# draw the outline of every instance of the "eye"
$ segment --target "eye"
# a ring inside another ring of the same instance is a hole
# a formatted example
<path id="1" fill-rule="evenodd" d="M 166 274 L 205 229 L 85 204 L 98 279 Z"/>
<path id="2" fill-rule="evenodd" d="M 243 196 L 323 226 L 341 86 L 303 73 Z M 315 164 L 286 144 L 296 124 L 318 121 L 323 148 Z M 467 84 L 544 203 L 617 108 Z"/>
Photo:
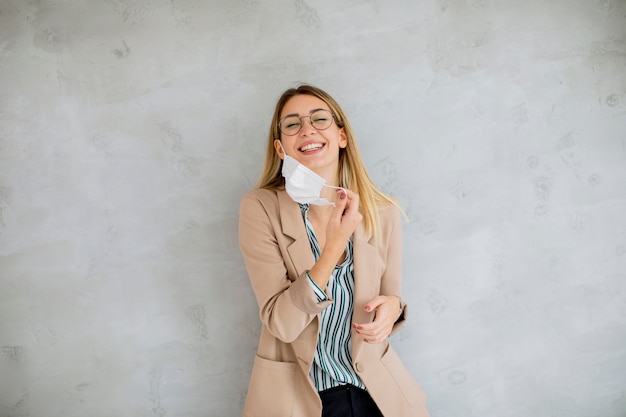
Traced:
<path id="1" fill-rule="evenodd" d="M 292 129 L 300 126 L 300 123 L 301 122 L 293 120 L 295 121 L 286 121 L 285 125 L 283 126 L 287 129 Z"/>
<path id="2" fill-rule="evenodd" d="M 327 111 L 323 110 L 322 110 L 315 112 L 311 115 L 311 119 L 315 122 L 327 122 L 331 117 L 331 113 Z"/>

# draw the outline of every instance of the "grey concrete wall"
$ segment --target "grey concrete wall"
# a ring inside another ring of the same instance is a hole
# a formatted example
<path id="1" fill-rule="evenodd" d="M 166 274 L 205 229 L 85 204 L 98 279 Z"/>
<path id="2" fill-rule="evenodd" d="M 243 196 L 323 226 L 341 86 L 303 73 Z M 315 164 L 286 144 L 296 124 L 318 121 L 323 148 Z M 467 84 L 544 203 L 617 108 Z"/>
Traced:
<path id="1" fill-rule="evenodd" d="M 411 307 L 411 321 L 393 340 L 402 358 L 428 393 L 432 417 L 625 417 L 626 409 L 626 2 L 622 0 L 500 0 L 350 1 L 166 0 L 51 1 L 1 0 L 0 5 L 0 417 L 240 416 L 258 335 L 257 307 L 237 248 L 236 229 L 239 198 L 254 185 L 261 167 L 266 133 L 275 101 L 284 89 L 304 80 L 326 89 L 343 104 L 355 126 L 367 165 L 378 185 L 404 202 L 410 220 L 405 225 L 405 296 Z"/>

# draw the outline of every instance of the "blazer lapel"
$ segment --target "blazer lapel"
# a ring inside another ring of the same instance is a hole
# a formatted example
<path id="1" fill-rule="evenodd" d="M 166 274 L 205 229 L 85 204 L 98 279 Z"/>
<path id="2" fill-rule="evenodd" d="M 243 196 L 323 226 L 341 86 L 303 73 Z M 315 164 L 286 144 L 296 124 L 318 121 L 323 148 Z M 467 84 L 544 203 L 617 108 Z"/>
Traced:
<path id="1" fill-rule="evenodd" d="M 303 225 L 303 221 L 301 211 L 299 205 L 291 199 L 285 190 L 277 190 L 277 196 L 279 205 L 280 217 L 282 224 L 282 233 L 294 239 L 298 239 L 304 235 L 306 238 L 306 231 Z"/>
<path id="2" fill-rule="evenodd" d="M 314 259 L 305 226 L 300 207 L 296 202 L 294 202 L 284 190 L 277 191 L 281 223 L 282 221 L 282 231 L 284 235 L 288 236 L 294 240 L 288 247 L 288 251 L 296 273 L 296 278 L 312 267 L 314 263 Z"/>

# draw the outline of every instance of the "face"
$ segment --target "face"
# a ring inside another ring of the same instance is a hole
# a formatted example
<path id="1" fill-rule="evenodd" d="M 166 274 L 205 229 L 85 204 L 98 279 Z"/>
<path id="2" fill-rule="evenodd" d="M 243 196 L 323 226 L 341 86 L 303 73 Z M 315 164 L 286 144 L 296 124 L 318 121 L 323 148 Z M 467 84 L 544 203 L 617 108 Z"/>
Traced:
<path id="1" fill-rule="evenodd" d="M 339 150 L 346 147 L 347 141 L 344 129 L 338 127 L 334 119 L 328 128 L 320 130 L 312 125 L 308 116 L 312 114 L 325 114 L 331 117 L 330 113 L 316 112 L 320 109 L 330 111 L 329 106 L 322 100 L 312 95 L 300 94 L 289 99 L 281 111 L 280 120 L 291 114 L 301 118 L 300 122 L 302 126 L 299 132 L 291 137 L 281 132 L 281 142 L 275 140 L 274 146 L 279 156 L 284 159 L 283 151 L 280 146 L 280 142 L 286 153 L 302 164 L 315 171 L 322 176 L 336 175 L 339 158 Z M 313 124 L 316 125 L 316 120 L 314 116 Z"/>

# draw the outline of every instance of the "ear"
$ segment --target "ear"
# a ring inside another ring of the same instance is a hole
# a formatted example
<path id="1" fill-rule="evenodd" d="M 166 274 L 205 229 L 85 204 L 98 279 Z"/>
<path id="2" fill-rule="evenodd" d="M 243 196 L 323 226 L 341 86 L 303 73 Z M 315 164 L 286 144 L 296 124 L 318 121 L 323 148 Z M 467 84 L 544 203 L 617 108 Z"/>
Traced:
<path id="1" fill-rule="evenodd" d="M 342 127 L 339 132 L 340 136 L 338 143 L 340 148 L 346 148 L 346 147 L 348 143 L 348 139 L 344 128 Z"/>
<path id="2" fill-rule="evenodd" d="M 275 139 L 273 143 L 275 149 L 280 159 L 284 159 L 284 152 L 280 140 L 276 139 Z"/>

